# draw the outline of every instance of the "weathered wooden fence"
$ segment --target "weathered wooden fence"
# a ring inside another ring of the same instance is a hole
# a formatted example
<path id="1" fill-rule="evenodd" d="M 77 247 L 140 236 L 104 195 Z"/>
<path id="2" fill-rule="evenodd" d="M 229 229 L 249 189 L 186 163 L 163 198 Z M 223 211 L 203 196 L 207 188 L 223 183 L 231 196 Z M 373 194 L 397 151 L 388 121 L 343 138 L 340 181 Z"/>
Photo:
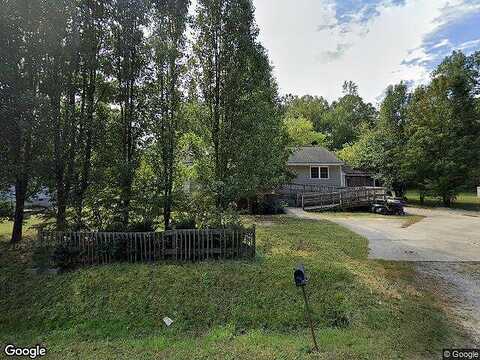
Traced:
<path id="1" fill-rule="evenodd" d="M 117 261 L 140 262 L 149 262 L 165 260 L 182 261 L 198 261 L 212 259 L 232 259 L 255 258 L 256 238 L 255 226 L 249 229 L 204 229 L 172 230 L 161 232 L 61 232 L 38 230 L 39 245 L 55 247 L 60 245 L 78 253 L 79 261 L 83 265 L 96 264 L 106 264 Z"/>

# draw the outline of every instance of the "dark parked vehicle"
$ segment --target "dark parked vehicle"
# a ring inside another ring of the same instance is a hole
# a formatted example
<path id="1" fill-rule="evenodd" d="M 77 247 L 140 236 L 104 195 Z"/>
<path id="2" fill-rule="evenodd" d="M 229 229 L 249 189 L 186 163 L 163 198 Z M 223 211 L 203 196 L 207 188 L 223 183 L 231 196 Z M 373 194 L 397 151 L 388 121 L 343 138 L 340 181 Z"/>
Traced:
<path id="1" fill-rule="evenodd" d="M 401 216 L 405 215 L 404 208 L 405 203 L 402 199 L 396 198 L 387 198 L 386 201 L 380 200 L 375 202 L 372 206 L 371 211 L 374 213 L 385 215 L 401 215 Z"/>

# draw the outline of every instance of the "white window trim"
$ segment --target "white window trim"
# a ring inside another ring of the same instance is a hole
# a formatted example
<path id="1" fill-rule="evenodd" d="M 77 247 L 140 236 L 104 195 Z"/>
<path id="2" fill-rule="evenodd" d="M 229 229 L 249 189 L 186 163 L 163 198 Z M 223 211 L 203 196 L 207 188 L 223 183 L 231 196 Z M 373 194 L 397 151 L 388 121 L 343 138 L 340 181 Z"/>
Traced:
<path id="1" fill-rule="evenodd" d="M 330 178 L 329 174 L 330 176 L 329 166 L 310 166 L 309 173 L 310 179 L 317 180 L 329 180 Z M 316 178 L 312 177 L 312 168 L 318 168 L 318 176 L 320 177 Z M 321 175 L 321 168 L 326 168 L 327 170 L 327 176 L 326 178 L 322 178 Z"/>

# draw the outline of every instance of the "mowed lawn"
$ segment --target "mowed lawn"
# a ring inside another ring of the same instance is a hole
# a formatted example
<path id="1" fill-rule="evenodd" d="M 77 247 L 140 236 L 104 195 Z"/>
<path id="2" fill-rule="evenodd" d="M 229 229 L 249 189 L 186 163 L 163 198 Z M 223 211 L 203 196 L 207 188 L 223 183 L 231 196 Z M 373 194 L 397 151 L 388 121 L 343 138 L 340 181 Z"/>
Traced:
<path id="1" fill-rule="evenodd" d="M 86 268 L 60 275 L 33 275 L 26 271 L 31 265 L 27 246 L 14 250 L 8 247 L 6 234 L 0 234 L 0 286 L 2 293 L 0 300 L 0 344 L 11 343 L 22 345 L 45 344 L 50 359 L 359 359 L 438 358 L 443 347 L 464 346 L 468 342 L 437 306 L 430 294 L 419 292 L 414 285 L 414 273 L 409 265 L 367 260 L 367 241 L 347 230 L 328 221 L 313 221 L 277 216 L 248 218 L 257 224 L 258 255 L 255 261 L 231 261 L 188 264 L 151 264 L 140 265 L 122 264 Z M 301 292 L 293 286 L 292 271 L 297 263 L 304 263 L 309 275 L 308 292 L 321 351 L 318 355 L 312 352 L 309 331 L 305 321 Z M 175 322 L 169 328 L 161 320 L 167 315 Z"/>
<path id="2" fill-rule="evenodd" d="M 480 199 L 475 192 L 463 192 L 461 194 L 460 192 L 452 205 L 452 208 L 462 209 L 467 210 L 480 211 Z M 420 198 L 419 194 L 417 190 L 409 190 L 406 194 L 407 199 L 409 204 L 413 204 L 420 207 Z M 442 207 L 444 206 L 441 199 L 433 197 L 427 196 L 425 199 L 424 207 Z"/>

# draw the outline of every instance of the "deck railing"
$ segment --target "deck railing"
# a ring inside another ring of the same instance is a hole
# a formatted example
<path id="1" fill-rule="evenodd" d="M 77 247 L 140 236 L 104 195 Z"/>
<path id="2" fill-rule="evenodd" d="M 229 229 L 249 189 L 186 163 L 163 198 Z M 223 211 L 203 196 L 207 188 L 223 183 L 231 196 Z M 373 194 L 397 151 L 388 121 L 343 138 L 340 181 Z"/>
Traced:
<path id="1" fill-rule="evenodd" d="M 313 209 L 317 208 L 319 209 L 338 208 L 342 209 L 363 206 L 367 206 L 380 199 L 384 200 L 386 196 L 385 189 L 382 187 L 354 187 L 350 188 L 340 189 L 334 192 L 326 193 L 316 193 L 318 192 L 305 193 L 301 195 L 301 202 L 300 206 L 304 209 Z"/>
<path id="2" fill-rule="evenodd" d="M 294 194 L 312 192 L 331 192 L 338 191 L 340 187 L 325 185 L 303 184 L 292 183 L 288 184 L 284 184 L 280 186 L 275 191 L 280 194 Z"/>

